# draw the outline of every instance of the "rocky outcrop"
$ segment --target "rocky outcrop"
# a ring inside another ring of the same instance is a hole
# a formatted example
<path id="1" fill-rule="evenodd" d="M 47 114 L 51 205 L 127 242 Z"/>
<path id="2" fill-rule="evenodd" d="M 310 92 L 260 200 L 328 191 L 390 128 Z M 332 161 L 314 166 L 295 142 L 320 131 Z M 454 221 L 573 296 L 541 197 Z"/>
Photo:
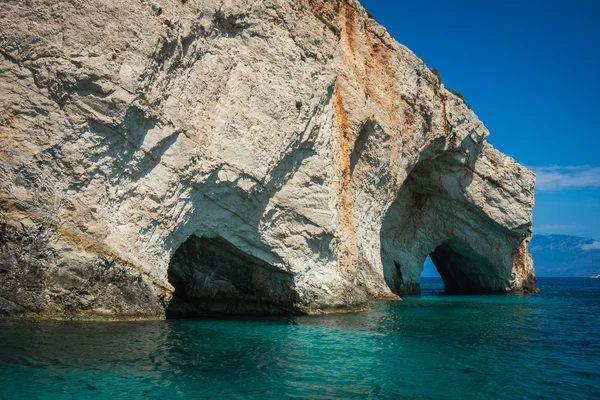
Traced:
<path id="1" fill-rule="evenodd" d="M 189 312 L 281 312 L 314 313 L 366 309 L 369 298 L 397 298 L 397 294 L 417 291 L 424 260 L 430 254 L 450 291 L 535 291 L 535 276 L 527 247 L 531 233 L 534 175 L 486 143 L 487 130 L 460 96 L 445 88 L 437 72 L 396 41 L 354 0 L 251 1 L 151 0 L 120 2 L 113 0 L 67 1 L 4 0 L 0 16 L 0 314 L 69 318 L 156 318 Z"/>

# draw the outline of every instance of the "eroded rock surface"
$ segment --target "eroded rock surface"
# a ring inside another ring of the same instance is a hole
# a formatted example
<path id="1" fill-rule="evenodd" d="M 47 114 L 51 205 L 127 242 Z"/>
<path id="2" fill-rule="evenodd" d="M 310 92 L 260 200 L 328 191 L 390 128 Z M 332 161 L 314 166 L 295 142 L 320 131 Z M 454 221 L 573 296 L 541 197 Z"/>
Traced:
<path id="1" fill-rule="evenodd" d="M 431 254 L 450 291 L 535 291 L 535 276 L 527 247 L 531 233 L 534 175 L 486 143 L 487 130 L 461 98 L 445 88 L 437 73 L 395 40 L 354 0 L 283 0 L 189 0 L 91 1 L 3 0 L 0 17 L 0 314 L 69 318 L 161 318 L 168 307 L 205 312 L 280 311 L 310 313 L 366 309 L 368 298 L 396 298 L 396 294 L 418 290 L 423 261 Z"/>

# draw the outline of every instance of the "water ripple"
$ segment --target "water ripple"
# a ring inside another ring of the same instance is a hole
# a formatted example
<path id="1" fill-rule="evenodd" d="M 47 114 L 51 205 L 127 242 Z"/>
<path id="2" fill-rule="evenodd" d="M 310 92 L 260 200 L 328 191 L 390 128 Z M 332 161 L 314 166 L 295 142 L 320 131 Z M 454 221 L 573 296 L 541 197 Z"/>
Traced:
<path id="1" fill-rule="evenodd" d="M 535 296 L 441 296 L 435 284 L 429 284 L 430 292 L 398 302 L 373 302 L 373 312 L 319 317 L 216 319 L 190 321 L 122 323 L 79 323 L 0 320 L 0 398 L 57 399 L 67 398 L 120 399 L 222 398 L 235 399 L 305 398 L 318 399 L 345 398 L 417 399 L 558 398 L 600 398 L 600 283 L 586 280 L 539 280 L 543 293 Z"/>

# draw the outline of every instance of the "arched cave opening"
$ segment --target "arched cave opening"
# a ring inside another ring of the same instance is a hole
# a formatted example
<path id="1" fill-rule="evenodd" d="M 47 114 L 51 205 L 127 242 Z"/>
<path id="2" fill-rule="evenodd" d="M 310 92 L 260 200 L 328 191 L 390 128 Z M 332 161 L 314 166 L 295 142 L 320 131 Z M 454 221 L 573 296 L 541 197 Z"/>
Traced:
<path id="1" fill-rule="evenodd" d="M 431 260 L 429 255 L 424 262 L 423 270 L 420 277 L 420 293 L 425 294 L 431 294 L 438 293 L 444 291 L 444 286 L 443 281 L 436 267 Z"/>
<path id="2" fill-rule="evenodd" d="M 472 168 L 466 168 L 459 157 L 451 153 L 444 153 L 436 158 L 423 160 L 416 164 L 406 179 L 384 217 L 380 234 L 380 251 L 385 279 L 392 292 L 400 295 L 420 293 L 421 276 L 427 258 L 429 257 L 443 281 L 446 293 L 476 293 L 505 291 L 511 278 L 510 269 L 502 268 L 495 263 L 511 251 L 500 248 L 503 244 L 496 245 L 495 238 L 506 234 L 499 226 L 462 198 L 472 179 Z"/>
<path id="3" fill-rule="evenodd" d="M 447 292 L 454 293 L 479 293 L 495 291 L 489 288 L 497 287 L 490 282 L 502 282 L 502 277 L 498 269 L 484 257 L 473 250 L 470 246 L 457 240 L 449 240 L 438 246 L 430 256 L 431 259 L 442 279 Z"/>
<path id="4" fill-rule="evenodd" d="M 498 269 L 484 257 L 476 252 L 468 245 L 457 240 L 448 240 L 435 248 L 433 252 L 427 256 L 421 256 L 423 262 L 416 261 L 412 258 L 400 258 L 389 263 L 384 262 L 385 278 L 393 292 L 397 294 L 420 294 L 422 281 L 426 283 L 431 283 L 436 286 L 434 281 L 441 278 L 446 292 L 451 293 L 481 293 L 499 291 L 503 291 L 502 287 L 505 278 Z"/>
<path id="5" fill-rule="evenodd" d="M 171 258 L 168 270 L 168 280 L 174 288 L 173 296 L 166 309 L 167 318 L 175 319 L 184 318 L 191 318 L 209 315 L 232 315 L 281 314 L 294 313 L 297 299 L 292 275 L 260 259 L 241 250 L 222 237 L 199 237 L 193 234 L 181 245 Z"/>
<path id="6" fill-rule="evenodd" d="M 421 278 L 436 279 L 441 279 L 441 276 L 438 271 L 435 265 L 432 261 L 430 256 L 428 256 L 425 261 L 423 270 L 421 274 Z"/>

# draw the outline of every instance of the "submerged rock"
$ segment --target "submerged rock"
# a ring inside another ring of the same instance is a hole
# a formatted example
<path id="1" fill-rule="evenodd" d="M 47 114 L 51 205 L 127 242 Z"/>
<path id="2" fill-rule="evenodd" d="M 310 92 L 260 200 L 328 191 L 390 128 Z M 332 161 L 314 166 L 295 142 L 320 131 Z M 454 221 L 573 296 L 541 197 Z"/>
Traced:
<path id="1" fill-rule="evenodd" d="M 68 318 L 161 318 L 169 314 L 274 312 L 317 313 L 367 309 L 369 298 L 397 298 L 398 294 L 417 291 L 424 260 L 430 254 L 450 291 L 536 291 L 533 265 L 527 249 L 531 234 L 534 175 L 486 143 L 488 132 L 462 98 L 442 85 L 439 74 L 389 35 L 355 0 L 243 1 L 158 0 L 135 2 L 104 0 L 53 2 L 8 0 L 0 13 L 0 314 Z"/>

